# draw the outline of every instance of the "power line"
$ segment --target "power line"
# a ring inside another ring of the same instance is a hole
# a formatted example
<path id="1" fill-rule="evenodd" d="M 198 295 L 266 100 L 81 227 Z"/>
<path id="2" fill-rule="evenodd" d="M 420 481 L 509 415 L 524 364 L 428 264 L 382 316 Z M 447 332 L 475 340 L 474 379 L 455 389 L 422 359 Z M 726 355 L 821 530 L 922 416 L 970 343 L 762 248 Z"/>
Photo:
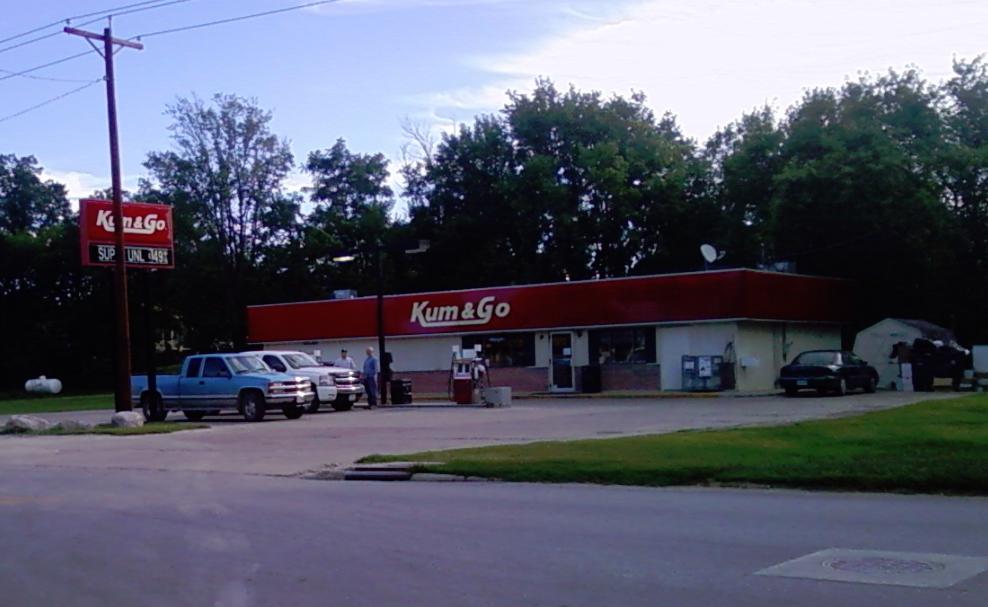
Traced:
<path id="1" fill-rule="evenodd" d="M 288 7 L 239 16 L 230 18 L 196 24 L 163 30 L 140 34 L 130 38 L 131 40 L 175 33 L 245 20 L 298 10 L 311 7 L 339 2 L 341 0 L 321 0 Z"/>
<path id="2" fill-rule="evenodd" d="M 84 79 L 64 78 L 39 76 L 30 74 L 23 74 L 22 77 L 29 79 L 35 80 L 66 83 L 85 83 L 90 81 L 88 80 Z M 0 69 L 0 73 L 11 74 L 16 74 L 13 70 Z"/>
<path id="3" fill-rule="evenodd" d="M 32 106 L 24 109 L 15 113 L 0 117 L 0 122 L 4 122 L 38 109 L 62 99 L 74 94 L 78 93 L 105 80 L 101 77 L 76 88 Z"/>
<path id="4" fill-rule="evenodd" d="M 166 7 L 171 5 L 185 3 L 192 0 L 153 0 L 144 2 L 115 9 L 68 18 L 54 24 L 69 23 L 76 19 L 83 18 L 104 12 L 109 12 L 91 20 L 74 25 L 78 27 L 83 27 L 105 19 Z M 29 45 L 47 39 L 63 34 L 60 30 L 1 48 L 0 53 L 2 53 Z M 0 41 L 0 43 L 22 37 L 23 34 Z M 51 24 L 40 29 L 46 29 L 53 26 Z M 121 10 L 127 8 L 131 10 Z"/>
<path id="5" fill-rule="evenodd" d="M 161 0 L 144 0 L 144 1 L 92 12 L 61 19 L 47 24 L 6 38 L 0 39 L 0 44 L 15 40 L 52 27 L 59 26 L 78 19 L 82 19 L 90 17 L 114 12 L 161 2 Z"/>
<path id="6" fill-rule="evenodd" d="M 40 36 L 15 44 L 6 47 L 0 48 L 0 53 L 2 53 L 29 45 L 50 38 L 61 35 L 62 31 L 56 31 L 51 33 Z M 103 17 L 102 17 L 79 24 L 80 27 L 94 23 L 103 19 Z"/>
<path id="7" fill-rule="evenodd" d="M 25 75 L 42 69 L 56 65 L 96 52 L 94 48 L 77 54 L 72 55 L 27 69 L 15 72 L 11 72 L 5 76 L 0 76 L 0 81 L 3 81 L 12 78 Z"/>

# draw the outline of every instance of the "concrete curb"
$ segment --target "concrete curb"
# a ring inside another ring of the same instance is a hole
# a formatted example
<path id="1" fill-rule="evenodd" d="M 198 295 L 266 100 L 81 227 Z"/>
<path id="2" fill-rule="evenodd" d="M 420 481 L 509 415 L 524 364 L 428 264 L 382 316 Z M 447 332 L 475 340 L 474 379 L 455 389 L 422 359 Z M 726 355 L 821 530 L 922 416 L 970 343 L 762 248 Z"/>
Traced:
<path id="1" fill-rule="evenodd" d="M 472 477 L 450 474 L 414 472 L 415 468 L 422 465 L 437 464 L 434 462 L 386 462 L 382 463 L 356 464 L 344 470 L 325 470 L 304 476 L 311 480 L 382 481 L 388 482 L 403 481 L 430 482 L 491 482 L 491 480 L 483 477 Z"/>
<path id="2" fill-rule="evenodd" d="M 352 481 L 352 480 L 365 481 L 406 481 L 411 479 L 413 475 L 410 471 L 396 470 L 348 470 L 344 472 L 343 480 Z"/>

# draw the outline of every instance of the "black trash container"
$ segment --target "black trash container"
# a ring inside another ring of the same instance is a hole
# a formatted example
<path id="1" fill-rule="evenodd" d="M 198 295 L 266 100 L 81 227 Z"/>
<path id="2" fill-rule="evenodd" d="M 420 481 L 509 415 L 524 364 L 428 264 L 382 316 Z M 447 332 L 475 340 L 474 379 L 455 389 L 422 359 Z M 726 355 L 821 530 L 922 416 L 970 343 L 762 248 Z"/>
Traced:
<path id="1" fill-rule="evenodd" d="M 583 393 L 600 393 L 602 389 L 601 365 L 589 365 L 581 368 L 581 384 Z"/>
<path id="2" fill-rule="evenodd" d="M 411 404 L 413 399 L 412 394 L 412 382 L 408 379 L 395 379 L 390 382 L 391 402 L 396 405 L 403 404 Z"/>

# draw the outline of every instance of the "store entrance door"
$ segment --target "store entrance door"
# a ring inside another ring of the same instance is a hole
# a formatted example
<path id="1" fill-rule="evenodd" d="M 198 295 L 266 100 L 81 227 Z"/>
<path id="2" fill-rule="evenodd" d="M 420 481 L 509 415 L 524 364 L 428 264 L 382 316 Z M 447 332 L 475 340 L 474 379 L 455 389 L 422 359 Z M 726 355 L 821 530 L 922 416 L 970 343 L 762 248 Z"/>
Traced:
<path id="1" fill-rule="evenodd" d="M 551 351 L 550 378 L 551 392 L 574 392 L 574 372 L 572 364 L 572 348 L 573 334 L 569 332 L 550 333 Z"/>

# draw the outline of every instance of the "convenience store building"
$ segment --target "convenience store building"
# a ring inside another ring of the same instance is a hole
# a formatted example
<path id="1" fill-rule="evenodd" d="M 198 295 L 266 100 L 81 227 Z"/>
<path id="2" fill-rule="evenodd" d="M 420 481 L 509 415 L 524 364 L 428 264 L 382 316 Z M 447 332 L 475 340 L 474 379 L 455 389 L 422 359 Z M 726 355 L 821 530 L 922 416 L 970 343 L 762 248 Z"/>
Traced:
<path id="1" fill-rule="evenodd" d="M 384 327 L 396 377 L 411 378 L 416 392 L 446 392 L 453 349 L 479 347 L 489 362 L 492 384 L 512 387 L 517 392 L 579 392 L 594 383 L 604 390 L 677 390 L 701 388 L 753 391 L 773 389 L 779 369 L 802 350 L 841 348 L 842 326 L 851 316 L 851 284 L 837 279 L 743 269 L 397 295 L 384 297 Z M 248 341 L 268 349 L 295 349 L 315 354 L 326 362 L 333 361 L 345 347 L 360 364 L 366 346 L 377 346 L 376 298 L 358 298 L 252 306 L 248 308 Z"/>

